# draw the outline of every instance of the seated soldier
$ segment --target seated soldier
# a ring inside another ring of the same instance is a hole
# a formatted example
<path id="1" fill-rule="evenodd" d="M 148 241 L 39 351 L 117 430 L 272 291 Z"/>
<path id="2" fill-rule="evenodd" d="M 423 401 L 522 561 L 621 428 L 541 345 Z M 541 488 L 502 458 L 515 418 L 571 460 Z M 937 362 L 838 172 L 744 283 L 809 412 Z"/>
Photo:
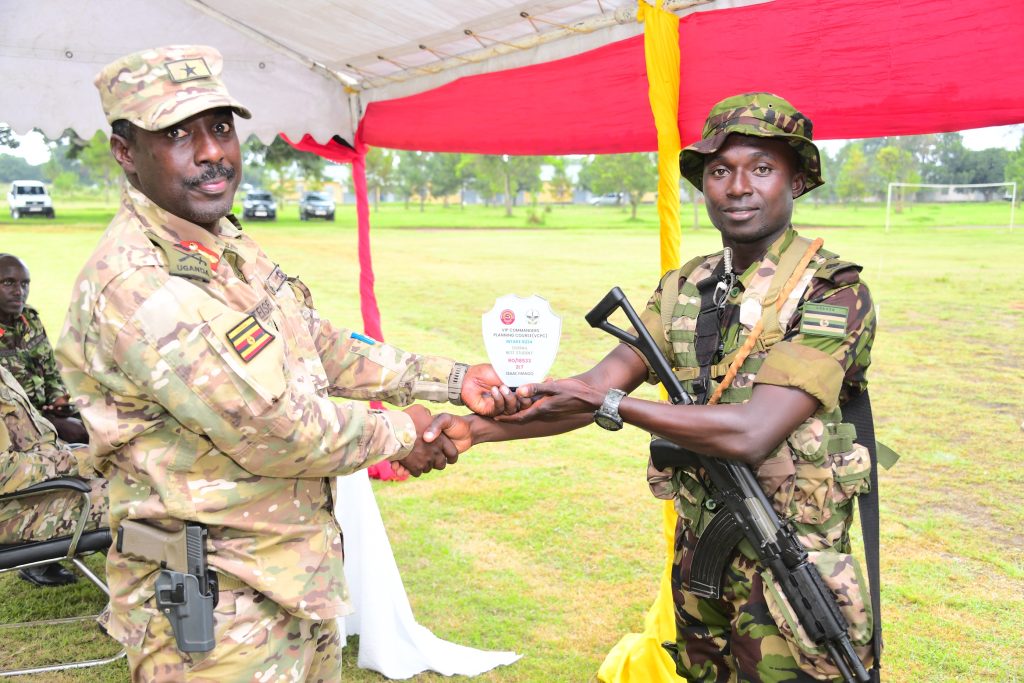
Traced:
<path id="1" fill-rule="evenodd" d="M 27 266 L 18 258 L 9 254 L 0 254 L 0 364 L 8 370 L 21 385 L 33 404 L 54 427 L 62 440 L 71 443 L 88 443 L 88 434 L 74 407 L 69 401 L 68 393 L 59 374 L 52 349 L 36 309 L 26 305 L 29 290 L 30 278 Z"/>
<path id="2" fill-rule="evenodd" d="M 0 494 L 9 494 L 41 482 L 63 476 L 79 476 L 78 460 L 74 449 L 58 437 L 54 428 L 31 403 L 26 392 L 9 372 L 0 365 Z M 81 512 L 78 493 L 63 493 L 51 493 L 0 503 L 0 544 L 17 544 L 71 535 Z M 18 576 L 38 586 L 64 585 L 78 580 L 76 575 L 60 565 L 55 563 L 21 570 Z M 106 480 L 90 478 L 92 505 L 87 530 L 107 526 L 107 499 Z"/>

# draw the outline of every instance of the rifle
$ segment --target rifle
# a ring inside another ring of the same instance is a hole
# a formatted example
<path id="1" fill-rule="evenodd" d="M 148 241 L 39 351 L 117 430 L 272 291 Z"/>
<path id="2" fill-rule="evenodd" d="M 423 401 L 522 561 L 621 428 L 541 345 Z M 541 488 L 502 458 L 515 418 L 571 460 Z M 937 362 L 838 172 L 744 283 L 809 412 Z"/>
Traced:
<path id="1" fill-rule="evenodd" d="M 703 532 L 695 549 L 689 591 L 700 597 L 719 598 L 722 570 L 736 544 L 744 537 L 750 542 L 760 562 L 769 569 L 791 605 L 801 625 L 816 645 L 825 649 L 846 683 L 868 683 L 871 679 L 853 648 L 848 633 L 848 624 L 816 567 L 808 561 L 807 551 L 800 542 L 792 525 L 780 519 L 748 466 L 743 463 L 707 456 L 687 450 L 665 439 L 656 438 L 651 441 L 651 455 L 655 468 L 678 467 L 696 464 L 708 474 L 714 486 L 713 501 L 721 510 Z M 666 389 L 673 404 L 691 405 L 694 401 L 684 390 L 666 358 L 619 287 L 615 287 L 585 316 L 588 323 L 637 348 L 646 358 Z M 637 332 L 633 335 L 607 320 L 616 309 L 621 309 Z"/>
<path id="2" fill-rule="evenodd" d="M 118 528 L 116 548 L 119 553 L 129 554 L 159 565 L 161 569 L 155 585 L 157 607 L 170 621 L 178 649 L 182 652 L 209 652 L 215 645 L 213 611 L 219 597 L 217 576 L 207 567 L 205 543 L 208 532 L 201 524 L 187 523 L 179 532 L 167 532 L 137 521 L 124 520 Z"/>

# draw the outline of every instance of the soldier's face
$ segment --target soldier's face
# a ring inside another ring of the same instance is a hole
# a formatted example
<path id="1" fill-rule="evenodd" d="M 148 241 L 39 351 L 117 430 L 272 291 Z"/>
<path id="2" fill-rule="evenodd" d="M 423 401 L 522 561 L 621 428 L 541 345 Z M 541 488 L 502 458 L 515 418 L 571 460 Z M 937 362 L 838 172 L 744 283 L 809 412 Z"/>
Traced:
<path id="1" fill-rule="evenodd" d="M 235 192 L 241 180 L 241 158 L 239 141 L 234 128 L 232 110 L 224 108 L 202 112 L 161 131 L 151 132 L 136 128 L 133 142 L 129 143 L 118 136 L 112 136 L 111 147 L 115 157 L 123 167 L 129 180 L 158 206 L 177 216 L 215 232 L 218 220 L 231 211 Z"/>
<path id="2" fill-rule="evenodd" d="M 722 234 L 725 246 L 747 245 L 767 248 L 790 223 L 794 198 L 802 192 L 804 185 L 804 174 L 799 169 L 795 152 L 783 140 L 732 134 L 718 151 L 706 158 L 703 176 L 704 191 L 707 211 L 712 222 Z"/>
<path id="3" fill-rule="evenodd" d="M 12 319 L 22 314 L 29 293 L 30 277 L 27 269 L 18 259 L 5 259 L 0 262 L 0 315 L 5 319 Z"/>

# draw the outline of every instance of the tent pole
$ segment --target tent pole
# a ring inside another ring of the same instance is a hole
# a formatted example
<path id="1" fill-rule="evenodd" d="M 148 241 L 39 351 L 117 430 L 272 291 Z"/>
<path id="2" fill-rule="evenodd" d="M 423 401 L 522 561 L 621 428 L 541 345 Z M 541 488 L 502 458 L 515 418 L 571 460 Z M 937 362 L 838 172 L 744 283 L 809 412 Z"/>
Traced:
<path id="1" fill-rule="evenodd" d="M 643 0 L 638 0 L 637 19 L 644 22 L 644 43 L 650 102 L 657 129 L 659 180 L 657 203 L 660 227 L 660 275 L 680 266 L 680 179 L 679 156 L 681 148 L 678 118 L 680 78 L 679 17 L 667 11 L 660 0 L 652 7 Z M 674 541 L 677 518 L 672 501 L 662 501 L 662 542 L 666 550 L 660 578 L 658 595 L 645 617 L 644 632 L 639 634 L 626 634 L 608 653 L 598 672 L 598 679 L 605 683 L 628 683 L 632 681 L 681 681 L 675 671 L 675 664 L 661 645 L 664 641 L 676 641 L 675 616 L 671 585 L 671 568 L 674 555 Z"/>

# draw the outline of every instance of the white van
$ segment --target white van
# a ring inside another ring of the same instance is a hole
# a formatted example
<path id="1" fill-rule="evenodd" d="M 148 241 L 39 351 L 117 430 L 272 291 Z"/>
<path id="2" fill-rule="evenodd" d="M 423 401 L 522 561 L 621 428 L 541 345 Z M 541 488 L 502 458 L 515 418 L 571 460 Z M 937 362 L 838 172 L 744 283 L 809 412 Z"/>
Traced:
<path id="1" fill-rule="evenodd" d="M 34 214 L 43 215 L 52 219 L 55 215 L 51 198 L 48 194 L 45 186 L 41 181 L 27 180 L 12 181 L 12 183 L 7 197 L 12 219 L 18 219 L 24 216 Z"/>

